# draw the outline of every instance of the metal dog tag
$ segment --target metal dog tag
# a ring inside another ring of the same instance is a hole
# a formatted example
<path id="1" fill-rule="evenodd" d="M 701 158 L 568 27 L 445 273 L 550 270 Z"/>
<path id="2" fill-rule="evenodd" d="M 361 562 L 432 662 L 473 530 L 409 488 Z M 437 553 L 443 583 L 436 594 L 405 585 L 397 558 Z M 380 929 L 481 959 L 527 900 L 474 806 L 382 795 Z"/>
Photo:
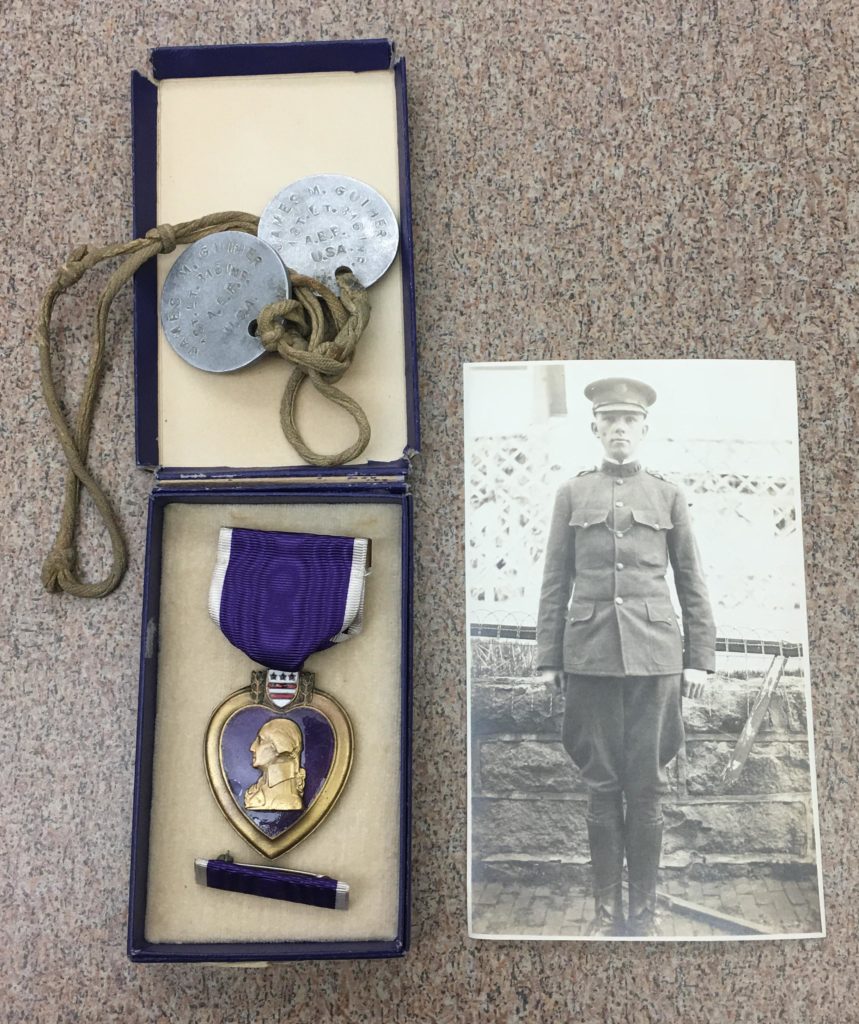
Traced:
<path id="1" fill-rule="evenodd" d="M 367 184 L 343 175 L 321 174 L 303 178 L 280 191 L 261 214 L 258 235 L 275 249 L 288 267 L 315 278 L 332 288 L 336 287 L 335 270 L 347 266 L 365 287 L 369 287 L 385 273 L 395 258 L 399 242 L 399 229 L 393 210 L 383 197 Z"/>
<path id="2" fill-rule="evenodd" d="M 197 368 L 212 372 L 228 372 L 248 365 L 263 355 L 265 350 L 253 333 L 257 316 L 266 305 L 290 297 L 290 285 L 284 264 L 271 247 L 257 237 L 240 231 L 227 231 L 212 234 L 188 246 L 173 264 L 163 287 L 160 310 L 161 322 L 167 341 L 180 357 Z"/>

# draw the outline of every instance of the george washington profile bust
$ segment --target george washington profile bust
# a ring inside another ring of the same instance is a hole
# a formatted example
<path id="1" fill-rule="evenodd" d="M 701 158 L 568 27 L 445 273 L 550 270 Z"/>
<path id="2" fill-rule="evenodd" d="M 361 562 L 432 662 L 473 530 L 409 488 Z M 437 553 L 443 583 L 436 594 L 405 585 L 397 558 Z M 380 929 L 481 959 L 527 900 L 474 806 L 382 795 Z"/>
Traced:
<path id="1" fill-rule="evenodd" d="M 245 791 L 243 802 L 245 809 L 281 811 L 303 809 L 303 796 L 305 785 L 306 771 L 300 765 L 303 742 L 300 728 L 295 722 L 288 719 L 271 719 L 262 726 L 250 748 L 253 758 L 253 766 L 261 771 L 260 778 Z"/>

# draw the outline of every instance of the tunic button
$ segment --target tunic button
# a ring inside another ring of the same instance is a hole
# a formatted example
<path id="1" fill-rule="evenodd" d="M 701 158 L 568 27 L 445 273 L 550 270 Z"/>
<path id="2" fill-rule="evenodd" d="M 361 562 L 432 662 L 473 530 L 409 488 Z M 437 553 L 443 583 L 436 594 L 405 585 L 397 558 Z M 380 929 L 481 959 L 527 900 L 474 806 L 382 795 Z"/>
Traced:
<path id="1" fill-rule="evenodd" d="M 623 484 L 624 483 L 623 479 L 617 478 L 615 481 L 615 483 L 619 486 Z"/>
<path id="2" fill-rule="evenodd" d="M 623 502 L 621 501 L 616 501 L 614 506 L 620 508 L 623 507 Z"/>
<path id="3" fill-rule="evenodd" d="M 618 605 L 622 605 L 624 603 L 622 597 L 616 597 L 614 602 Z"/>
<path id="4" fill-rule="evenodd" d="M 616 565 L 617 570 L 621 571 L 624 567 L 624 563 L 620 562 L 617 562 Z"/>
<path id="5" fill-rule="evenodd" d="M 617 532 L 616 530 L 616 535 L 618 538 L 622 538 L 623 536 L 623 532 L 619 530 Z"/>

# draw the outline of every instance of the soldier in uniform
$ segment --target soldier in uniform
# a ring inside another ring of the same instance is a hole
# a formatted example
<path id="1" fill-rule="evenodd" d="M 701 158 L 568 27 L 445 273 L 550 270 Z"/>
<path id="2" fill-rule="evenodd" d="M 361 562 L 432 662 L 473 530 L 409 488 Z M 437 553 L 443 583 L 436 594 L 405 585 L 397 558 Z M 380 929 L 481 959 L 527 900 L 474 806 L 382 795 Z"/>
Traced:
<path id="1" fill-rule="evenodd" d="M 538 666 L 547 684 L 566 689 L 563 745 L 580 769 L 588 790 L 587 828 L 592 862 L 595 915 L 588 934 L 658 936 L 656 883 L 661 854 L 663 823 L 661 801 L 667 786 L 666 767 L 684 742 L 680 694 L 700 699 L 715 661 L 715 626 L 685 497 L 677 486 L 636 462 L 636 453 L 648 430 L 647 415 L 657 393 L 644 382 L 614 377 L 589 384 L 584 394 L 593 404 L 592 430 L 606 453 L 600 467 L 579 474 L 559 488 L 548 538 L 538 620 Z M 682 634 L 665 579 L 670 566 L 684 621 Z M 629 893 L 628 921 L 624 921 L 621 877 L 626 856 Z"/>

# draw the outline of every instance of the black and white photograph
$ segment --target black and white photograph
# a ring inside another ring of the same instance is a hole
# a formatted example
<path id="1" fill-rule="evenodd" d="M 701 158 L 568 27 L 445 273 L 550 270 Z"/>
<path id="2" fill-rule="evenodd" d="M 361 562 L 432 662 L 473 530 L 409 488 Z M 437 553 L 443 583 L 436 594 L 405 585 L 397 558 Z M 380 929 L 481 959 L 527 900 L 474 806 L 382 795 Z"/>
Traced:
<path id="1" fill-rule="evenodd" d="M 669 941 L 820 937 L 824 934 L 802 537 L 795 366 L 792 362 L 717 360 L 468 363 L 464 369 L 467 629 L 469 734 L 468 931 L 476 938 Z"/>

